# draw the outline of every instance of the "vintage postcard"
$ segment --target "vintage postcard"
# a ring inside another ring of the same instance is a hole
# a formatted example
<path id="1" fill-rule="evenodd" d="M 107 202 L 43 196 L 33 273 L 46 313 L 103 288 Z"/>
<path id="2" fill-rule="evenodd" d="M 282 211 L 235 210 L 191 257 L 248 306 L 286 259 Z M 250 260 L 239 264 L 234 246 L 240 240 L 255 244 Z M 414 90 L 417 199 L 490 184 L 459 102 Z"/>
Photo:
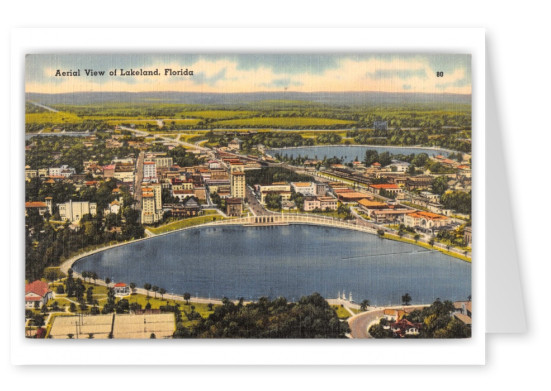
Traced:
<path id="1" fill-rule="evenodd" d="M 384 339 L 471 339 L 472 317 L 472 211 L 472 101 L 471 54 L 362 52 L 357 54 L 239 53 L 217 54 L 78 54 L 27 54 L 25 61 L 25 336 L 29 338 L 66 339 L 163 339 L 200 338 L 307 339 L 319 338 Z"/>

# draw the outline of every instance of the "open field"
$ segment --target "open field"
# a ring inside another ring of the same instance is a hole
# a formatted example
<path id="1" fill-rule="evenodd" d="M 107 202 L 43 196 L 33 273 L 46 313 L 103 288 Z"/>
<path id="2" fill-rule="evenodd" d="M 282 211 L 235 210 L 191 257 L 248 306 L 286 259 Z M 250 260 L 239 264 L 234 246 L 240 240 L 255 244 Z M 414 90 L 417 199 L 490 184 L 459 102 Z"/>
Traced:
<path id="1" fill-rule="evenodd" d="M 174 314 L 168 313 L 164 314 L 116 314 L 114 319 L 113 330 L 113 339 L 146 339 L 151 337 L 151 334 L 155 334 L 155 338 L 163 338 L 172 337 L 175 330 L 175 319 Z"/>
<path id="2" fill-rule="evenodd" d="M 196 118 L 213 119 L 223 119 L 241 117 L 248 117 L 257 114 L 253 111 L 237 110 L 202 110 L 200 111 L 185 111 L 177 114 L 181 116 Z"/>
<path id="3" fill-rule="evenodd" d="M 55 125 L 80 123 L 84 120 L 75 114 L 67 112 L 54 112 L 46 111 L 48 112 L 32 113 L 27 113 L 25 116 L 25 124 L 51 124 Z"/>
<path id="4" fill-rule="evenodd" d="M 90 334 L 93 334 L 93 337 L 99 339 L 107 339 L 112 330 L 113 318 L 114 314 L 106 314 L 108 315 L 86 316 L 57 316 L 54 320 L 49 335 L 53 339 L 67 339 L 71 338 L 78 339 L 89 338 Z"/>
<path id="5" fill-rule="evenodd" d="M 114 339 L 147 339 L 151 337 L 151 334 L 155 334 L 155 338 L 164 338 L 171 337 L 175 329 L 175 321 L 174 314 L 169 313 L 167 314 L 113 314 L 89 316 L 58 316 L 54 318 L 49 334 L 52 339 L 87 339 L 91 338 L 98 339 L 109 339 L 111 332 Z"/>
<path id="6" fill-rule="evenodd" d="M 297 117 L 253 117 L 255 118 L 238 119 L 224 120 L 215 122 L 211 125 L 220 127 L 229 126 L 258 127 L 273 127 L 277 128 L 279 127 L 283 128 L 307 126 L 318 126 L 347 125 L 351 125 L 355 123 L 354 121 L 343 120 L 327 118 Z"/>

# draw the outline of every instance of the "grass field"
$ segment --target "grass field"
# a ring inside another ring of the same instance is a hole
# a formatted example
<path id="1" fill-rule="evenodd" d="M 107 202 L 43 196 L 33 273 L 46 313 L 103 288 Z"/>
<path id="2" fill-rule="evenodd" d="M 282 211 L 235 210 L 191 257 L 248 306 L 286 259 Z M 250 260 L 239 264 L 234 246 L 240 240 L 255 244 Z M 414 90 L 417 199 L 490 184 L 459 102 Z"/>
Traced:
<path id="1" fill-rule="evenodd" d="M 332 305 L 332 307 L 337 313 L 337 317 L 338 315 L 339 319 L 346 319 L 350 317 L 351 315 L 345 308 L 340 306 L 341 305 Z"/>
<path id="2" fill-rule="evenodd" d="M 188 111 L 177 113 L 182 116 L 191 117 L 197 117 L 207 119 L 223 119 L 241 117 L 245 117 L 255 115 L 256 113 L 252 111 L 238 110 L 204 110 L 200 111 Z"/>
<path id="3" fill-rule="evenodd" d="M 26 124 L 65 124 L 71 124 L 83 122 L 82 118 L 72 113 L 64 112 L 49 112 L 33 113 L 29 113 L 25 115 L 25 120 Z"/>
<path id="4" fill-rule="evenodd" d="M 284 128 L 308 126 L 320 126 L 320 127 L 336 125 L 347 125 L 354 124 L 353 121 L 325 118 L 297 117 L 253 117 L 255 118 L 237 119 L 225 120 L 214 122 L 212 126 L 218 126 L 222 127 L 227 126 L 238 126 L 261 127 L 276 127 L 274 128 L 282 127 Z"/>
<path id="5" fill-rule="evenodd" d="M 434 247 L 429 244 L 418 241 L 416 243 L 415 240 L 404 238 L 400 238 L 399 236 L 387 233 L 385 233 L 384 238 L 403 242 L 412 244 L 423 247 L 427 249 L 440 251 L 441 252 L 452 257 L 457 258 L 470 263 L 472 262 L 472 259 L 462 255 L 442 249 L 438 247 Z"/>
<path id="6" fill-rule="evenodd" d="M 164 233 L 184 228 L 202 224 L 225 218 L 223 216 L 216 214 L 210 214 L 208 215 L 202 216 L 184 219 L 160 226 L 155 228 L 155 226 L 147 229 L 157 235 Z"/>

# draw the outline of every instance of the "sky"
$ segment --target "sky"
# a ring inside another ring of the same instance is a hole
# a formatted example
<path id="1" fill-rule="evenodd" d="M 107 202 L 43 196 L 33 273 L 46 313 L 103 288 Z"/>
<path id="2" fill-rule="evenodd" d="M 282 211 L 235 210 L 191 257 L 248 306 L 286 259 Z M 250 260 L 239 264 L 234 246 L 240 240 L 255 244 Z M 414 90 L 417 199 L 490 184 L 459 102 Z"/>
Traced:
<path id="1" fill-rule="evenodd" d="M 156 92 L 163 91 L 229 93 L 294 91 L 299 92 L 356 92 L 367 91 L 390 92 L 440 93 L 471 94 L 471 56 L 466 54 L 284 54 L 248 54 L 27 54 L 26 59 L 25 91 L 38 93 L 99 92 Z M 127 71 L 131 69 L 151 71 L 159 69 L 160 76 L 120 76 L 121 69 Z M 193 71 L 193 75 L 165 75 L 165 69 Z M 80 70 L 80 76 L 55 76 L 58 69 L 61 73 Z M 104 76 L 86 76 L 85 69 L 105 72 Z M 436 72 L 443 72 L 443 76 L 438 77 Z M 116 75 L 108 74 L 116 70 Z"/>

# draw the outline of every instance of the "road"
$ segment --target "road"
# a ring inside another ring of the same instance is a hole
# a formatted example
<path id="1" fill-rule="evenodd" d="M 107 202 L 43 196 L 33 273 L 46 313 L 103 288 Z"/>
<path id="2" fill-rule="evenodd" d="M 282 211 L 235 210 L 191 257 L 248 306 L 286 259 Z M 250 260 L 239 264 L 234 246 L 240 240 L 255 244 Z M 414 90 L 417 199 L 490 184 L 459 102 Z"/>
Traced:
<path id="1" fill-rule="evenodd" d="M 395 307 L 378 307 L 366 312 L 361 313 L 348 319 L 348 323 L 351 330 L 350 334 L 352 338 L 359 339 L 368 339 L 373 337 L 368 333 L 368 329 L 372 323 L 377 322 L 379 318 L 383 317 L 384 311 L 386 308 L 399 309 L 403 309 L 403 306 L 397 306 Z M 428 307 L 428 305 L 418 305 L 414 306 L 409 306 L 406 308 L 413 310 Z"/>
<path id="2" fill-rule="evenodd" d="M 160 139 L 164 141 L 172 143 L 176 143 L 182 146 L 187 147 L 192 149 L 196 149 L 200 150 L 204 152 L 212 152 L 211 149 L 194 144 L 185 142 L 179 140 L 179 137 L 175 139 L 157 134 L 154 134 L 144 131 L 133 128 L 123 126 L 119 126 L 120 129 L 132 132 L 141 137 L 155 137 L 156 139 Z"/>
<path id="3" fill-rule="evenodd" d="M 368 326 L 379 318 L 383 316 L 384 309 L 379 309 L 371 311 L 365 312 L 349 318 L 348 323 L 351 331 L 350 334 L 352 338 L 359 339 L 365 339 L 372 338 L 368 331 Z"/>
<path id="4" fill-rule="evenodd" d="M 32 104 L 38 107 L 40 107 L 44 109 L 48 110 L 52 112 L 57 112 L 59 111 L 52 108 L 35 102 L 31 101 L 27 101 L 27 102 Z"/>
<path id="5" fill-rule="evenodd" d="M 247 186 L 246 187 L 246 195 L 249 206 L 249 208 L 253 214 L 253 215 L 258 216 L 262 216 L 274 214 L 274 212 L 269 211 L 264 208 L 260 203 L 256 197 L 251 187 Z"/>
<path id="6" fill-rule="evenodd" d="M 142 197 L 141 184 L 143 180 L 143 167 L 145 151 L 141 151 L 136 162 L 136 172 L 134 188 L 134 195 L 135 203 L 134 208 L 141 212 L 142 204 Z"/>

